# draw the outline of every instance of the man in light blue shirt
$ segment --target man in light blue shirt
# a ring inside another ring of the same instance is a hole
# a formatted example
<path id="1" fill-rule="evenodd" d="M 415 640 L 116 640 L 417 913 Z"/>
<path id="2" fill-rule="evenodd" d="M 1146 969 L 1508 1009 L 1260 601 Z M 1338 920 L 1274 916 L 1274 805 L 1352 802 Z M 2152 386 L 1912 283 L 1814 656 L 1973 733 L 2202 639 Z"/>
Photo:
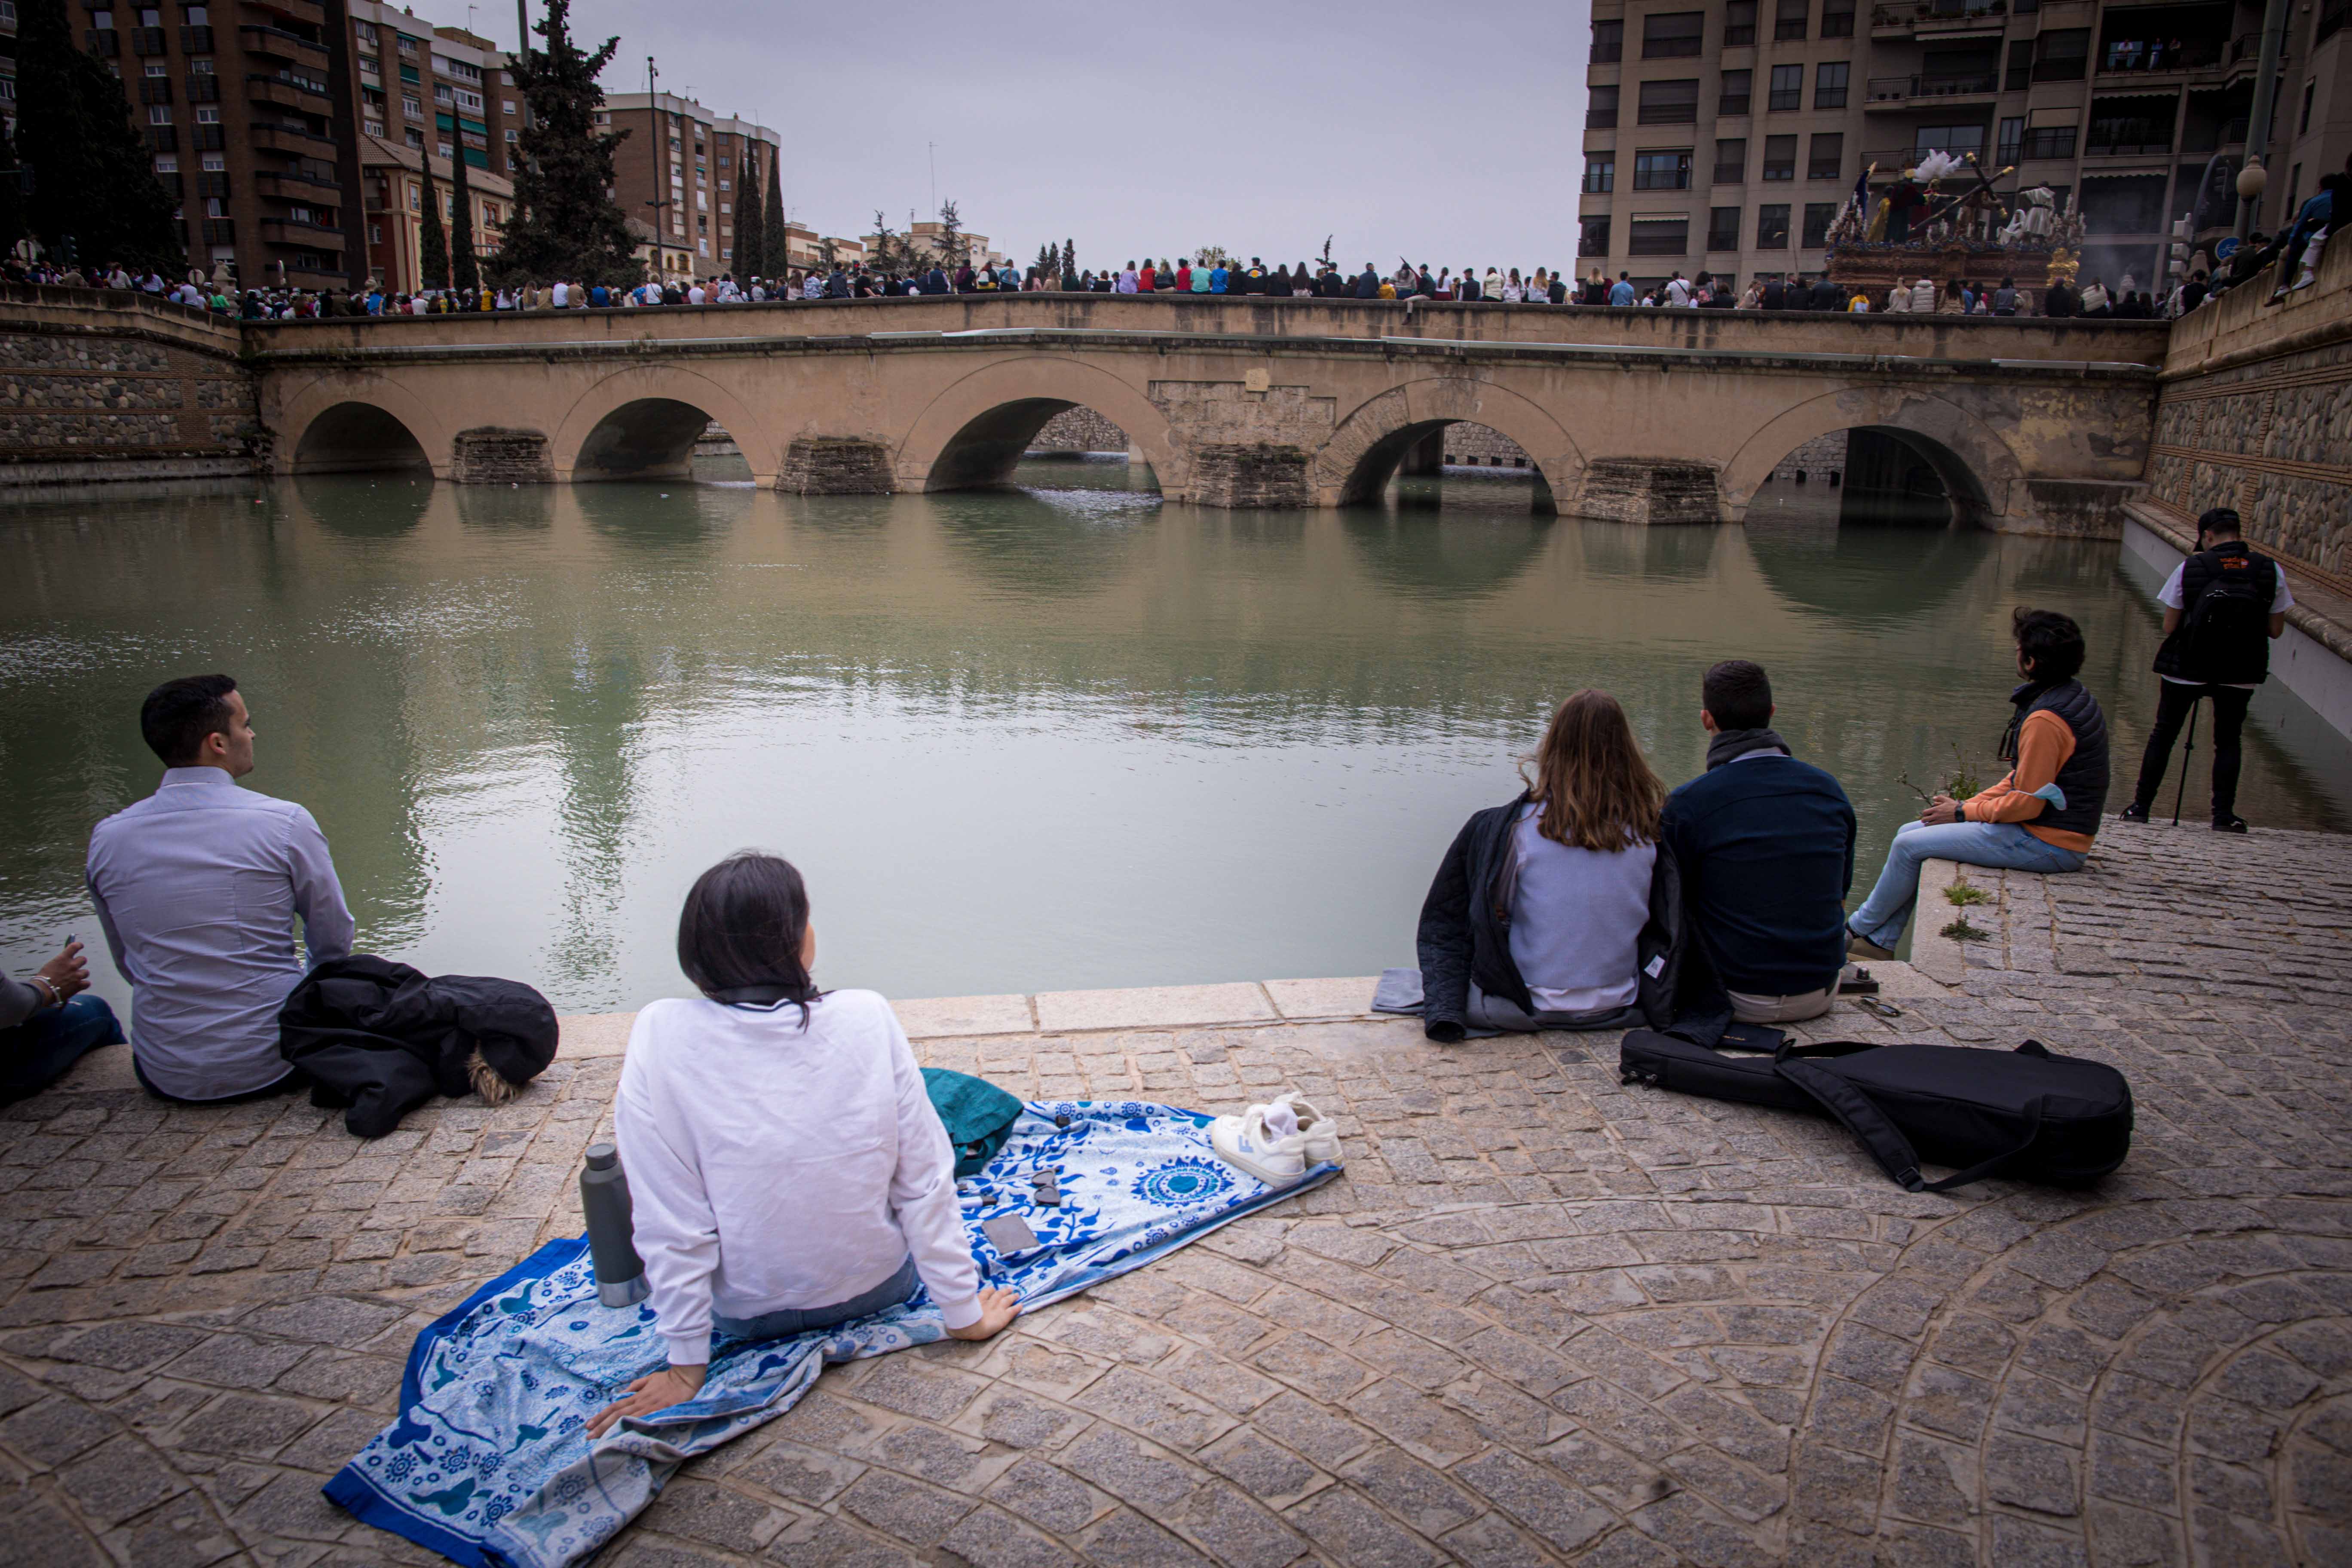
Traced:
<path id="1" fill-rule="evenodd" d="M 355 931 L 322 833 L 306 808 L 241 788 L 235 781 L 254 769 L 254 735 L 244 700 L 229 676 L 209 675 L 169 681 L 148 695 L 141 713 L 142 736 L 167 767 L 155 794 L 101 821 L 94 829 L 87 866 L 88 885 L 117 968 L 131 984 L 133 1066 L 142 1084 L 163 1098 L 191 1102 L 219 1102 L 278 1090 L 293 1074 L 278 1049 L 278 1011 L 307 970 L 293 942 L 293 921 L 299 916 L 310 964 L 349 954 Z"/>
<path id="2" fill-rule="evenodd" d="M 1613 307 L 1629 307 L 1636 304 L 1636 294 L 1627 273 L 1621 272 L 1620 279 L 1611 288 L 1608 303 Z"/>

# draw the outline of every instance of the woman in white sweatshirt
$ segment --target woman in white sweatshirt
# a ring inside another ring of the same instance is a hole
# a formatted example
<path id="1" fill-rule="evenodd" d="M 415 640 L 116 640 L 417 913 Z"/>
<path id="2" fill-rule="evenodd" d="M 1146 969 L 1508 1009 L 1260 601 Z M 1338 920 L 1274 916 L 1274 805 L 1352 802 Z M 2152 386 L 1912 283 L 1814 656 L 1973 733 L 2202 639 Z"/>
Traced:
<path id="1" fill-rule="evenodd" d="M 921 1283 L 956 1339 L 986 1340 L 1019 1313 L 1013 1292 L 981 1288 L 954 1192 L 953 1153 L 904 1033 L 886 1000 L 869 990 L 820 991 L 810 977 L 815 945 L 803 881 L 787 861 L 747 851 L 706 871 L 688 896 L 677 935 L 680 966 L 703 997 L 651 1002 L 636 1016 L 615 1100 L 616 1140 L 630 1184 L 635 1237 L 669 1362 L 589 1423 L 592 1438 L 624 1416 L 647 1415 L 694 1397 L 705 1377 L 713 1331 L 747 1339 L 776 1338 L 845 1322 L 905 1301 Z"/>

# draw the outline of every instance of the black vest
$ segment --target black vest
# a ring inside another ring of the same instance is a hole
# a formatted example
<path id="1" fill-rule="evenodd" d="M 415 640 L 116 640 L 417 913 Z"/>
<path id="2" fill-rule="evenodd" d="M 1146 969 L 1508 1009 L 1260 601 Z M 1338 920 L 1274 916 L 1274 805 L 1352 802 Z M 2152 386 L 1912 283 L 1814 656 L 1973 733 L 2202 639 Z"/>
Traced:
<path id="1" fill-rule="evenodd" d="M 2051 710 L 2066 723 L 2075 737 L 2075 748 L 2053 781 L 2066 800 L 2063 808 L 2045 802 L 2041 815 L 2030 820 L 2030 826 L 2095 835 L 2099 829 L 2110 777 L 2107 728 L 2098 702 L 2078 680 L 2070 679 L 2053 687 L 2028 681 L 2011 694 L 2017 710 L 2000 743 L 1999 759 L 2015 764 L 2021 729 L 2026 718 L 2035 711 Z"/>
<path id="2" fill-rule="evenodd" d="M 2188 556 L 2182 564 L 2181 625 L 2165 638 L 2155 659 L 2154 672 L 2185 680 L 2256 686 L 2266 681 L 2270 645 L 2266 610 L 2276 596 L 2279 567 L 2275 562 L 2249 549 L 2243 542 L 2231 542 Z M 2242 637 L 2225 639 L 2233 645 L 2218 650 L 2196 650 L 2210 655 L 2200 662 L 2189 647 L 2189 623 L 2203 594 L 2222 575 L 2224 558 L 2248 560 L 2256 583 L 2265 614 L 2259 626 L 2249 626 Z"/>

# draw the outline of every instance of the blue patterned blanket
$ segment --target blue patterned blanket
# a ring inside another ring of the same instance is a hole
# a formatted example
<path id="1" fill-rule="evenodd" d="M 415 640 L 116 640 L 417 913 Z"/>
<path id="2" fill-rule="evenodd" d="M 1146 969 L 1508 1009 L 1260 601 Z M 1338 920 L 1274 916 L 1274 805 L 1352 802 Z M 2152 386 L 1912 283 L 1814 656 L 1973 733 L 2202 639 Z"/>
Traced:
<path id="1" fill-rule="evenodd" d="M 583 1431 L 588 1417 L 665 1360 L 650 1307 L 602 1308 L 584 1237 L 551 1242 L 478 1291 L 420 1334 L 405 1367 L 399 1416 L 323 1488 L 328 1497 L 360 1519 L 474 1568 L 561 1568 L 595 1552 L 651 1500 L 680 1464 L 784 1413 L 814 1384 L 823 1367 L 945 1338 L 941 1317 L 920 1289 L 907 1304 L 834 1329 L 772 1342 L 719 1339 L 705 1385 L 695 1401 L 618 1425 L 592 1445 Z M 1340 1167 L 1318 1166 L 1298 1184 L 1274 1190 L 1215 1159 L 1203 1115 L 1146 1102 L 1029 1102 L 1005 1146 L 982 1173 L 959 1184 L 973 1253 L 988 1284 L 1013 1289 L 1033 1310 L 1141 1266 L 1231 1220 L 1328 1180 Z M 982 1220 L 1018 1213 L 1036 1234 L 1037 1247 L 1003 1257 L 984 1236 Z M 1036 1207 L 1030 1178 L 1043 1169 L 1057 1173 L 1061 1206 Z"/>

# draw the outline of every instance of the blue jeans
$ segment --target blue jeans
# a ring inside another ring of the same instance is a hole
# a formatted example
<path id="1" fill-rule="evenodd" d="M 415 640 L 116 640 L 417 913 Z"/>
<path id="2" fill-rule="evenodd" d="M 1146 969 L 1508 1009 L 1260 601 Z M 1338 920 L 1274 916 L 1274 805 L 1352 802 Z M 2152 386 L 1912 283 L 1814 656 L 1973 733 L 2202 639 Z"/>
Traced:
<path id="1" fill-rule="evenodd" d="M 2016 824 L 1964 822 L 1929 826 L 1913 820 L 1898 829 L 1880 875 L 1866 901 L 1848 919 L 1848 929 L 1884 948 L 1892 949 L 1899 942 L 1911 917 L 1917 892 L 1920 861 L 1930 858 L 2045 873 L 2079 871 L 2086 858 L 2081 853 L 2051 846 Z"/>
<path id="2" fill-rule="evenodd" d="M 919 1280 L 911 1255 L 883 1284 L 840 1303 L 811 1309 L 781 1309 L 744 1321 L 713 1313 L 713 1326 L 721 1334 L 749 1340 L 782 1339 L 809 1331 L 834 1327 L 905 1302 L 914 1292 Z"/>
<path id="3" fill-rule="evenodd" d="M 86 994 L 72 998 L 61 1008 L 39 1010 L 16 1026 L 0 1031 L 0 1103 L 10 1103 L 28 1097 L 58 1079 L 85 1053 L 100 1046 L 121 1043 L 126 1038 L 108 1003 L 96 995 Z"/>

